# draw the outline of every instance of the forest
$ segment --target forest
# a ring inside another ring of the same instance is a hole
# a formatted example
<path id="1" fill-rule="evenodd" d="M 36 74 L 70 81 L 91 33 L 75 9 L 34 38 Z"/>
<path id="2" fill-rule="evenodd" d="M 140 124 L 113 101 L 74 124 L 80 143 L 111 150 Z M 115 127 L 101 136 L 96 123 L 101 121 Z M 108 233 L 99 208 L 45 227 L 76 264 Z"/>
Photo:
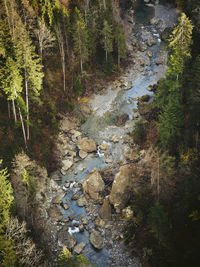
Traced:
<path id="1" fill-rule="evenodd" d="M 29 219 L 18 214 L 17 201 L 14 190 L 16 181 L 10 178 L 15 156 L 23 152 L 40 167 L 47 170 L 48 177 L 59 168 L 60 164 L 56 152 L 56 141 L 59 136 L 62 118 L 73 116 L 74 112 L 79 104 L 79 99 L 86 99 L 90 97 L 99 81 L 108 82 L 117 80 L 130 65 L 130 54 L 127 48 L 127 35 L 125 21 L 126 13 L 134 9 L 134 1 L 99 0 L 0 0 L 0 168 L 0 266 L 95 266 L 81 254 L 74 257 L 68 248 L 64 248 L 55 255 L 49 255 L 32 228 Z M 138 119 L 130 136 L 138 150 L 150 155 L 150 173 L 140 189 L 133 188 L 126 203 L 133 211 L 133 215 L 126 223 L 124 243 L 131 255 L 139 257 L 142 266 L 162 267 L 173 266 L 179 267 L 199 266 L 198 249 L 200 238 L 200 102 L 200 0 L 163 0 L 161 4 L 173 4 L 179 11 L 178 21 L 164 42 L 168 53 L 167 69 L 164 77 L 153 85 L 154 99 L 148 106 L 148 116 L 142 116 Z M 21 179 L 28 204 L 34 215 L 37 208 L 36 198 L 39 180 L 24 168 Z M 78 113 L 80 125 L 87 119 L 83 114 Z M 133 162 L 135 169 L 140 169 L 137 160 Z M 114 170 L 116 165 L 109 167 Z"/>

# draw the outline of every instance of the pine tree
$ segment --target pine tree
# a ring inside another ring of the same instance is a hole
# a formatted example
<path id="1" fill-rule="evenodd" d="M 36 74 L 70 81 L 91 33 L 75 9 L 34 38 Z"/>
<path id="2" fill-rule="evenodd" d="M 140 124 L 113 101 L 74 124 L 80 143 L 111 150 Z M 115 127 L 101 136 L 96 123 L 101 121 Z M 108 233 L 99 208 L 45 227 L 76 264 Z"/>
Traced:
<path id="1" fill-rule="evenodd" d="M 31 139 L 30 138 L 30 133 L 29 126 L 30 122 L 29 101 L 30 96 L 39 96 L 40 92 L 42 88 L 42 81 L 43 77 L 42 66 L 40 63 L 40 60 L 36 53 L 35 54 L 34 48 L 29 38 L 28 34 L 23 26 L 24 25 L 19 25 L 17 30 L 16 31 L 15 47 L 16 55 L 18 63 L 23 71 L 23 75 L 25 87 L 26 102 L 27 124 L 27 140 Z M 29 95 L 30 88 L 31 90 L 30 94 Z"/>
<path id="2" fill-rule="evenodd" d="M 10 210 L 14 200 L 12 187 L 10 182 L 8 180 L 9 175 L 7 171 L 7 169 L 4 169 L 0 170 L 0 223 L 1 221 L 0 229 L 1 231 L 2 224 L 7 224 L 9 220 L 10 214 Z M 1 159 L 0 161 L 0 165 L 2 163 Z"/>
<path id="3" fill-rule="evenodd" d="M 169 39 L 169 46 L 172 50 L 169 61 L 168 65 L 169 67 L 167 71 L 167 75 L 179 78 L 178 77 L 183 71 L 185 60 L 191 57 L 190 47 L 193 41 L 192 40 L 192 34 L 193 26 L 191 22 L 183 12 L 178 20 L 180 22 L 179 23 L 174 29 Z"/>
<path id="4" fill-rule="evenodd" d="M 104 24 L 103 28 L 101 32 L 102 36 L 102 44 L 105 51 L 106 57 L 106 63 L 108 59 L 108 53 L 112 52 L 113 50 L 113 41 L 112 26 L 108 24 L 107 20 L 104 20 Z"/>
<path id="5" fill-rule="evenodd" d="M 178 140 L 178 138 L 180 138 L 183 128 L 184 124 L 184 118 L 183 105 L 180 103 L 181 95 L 178 91 L 174 91 L 176 92 L 171 92 L 169 96 L 168 97 L 168 102 L 166 106 L 164 107 L 164 111 L 159 116 L 159 122 L 158 126 L 162 148 L 171 152 L 175 152 L 177 148 Z"/>
<path id="6" fill-rule="evenodd" d="M 81 73 L 83 72 L 83 63 L 87 61 L 88 57 L 88 33 L 86 27 L 86 25 L 79 10 L 76 7 L 75 9 L 75 21 L 73 27 L 73 32 L 74 50 L 75 54 L 77 55 L 80 61 Z"/>
<path id="7" fill-rule="evenodd" d="M 125 37 L 122 31 L 118 25 L 115 29 L 114 36 L 115 42 L 117 47 L 118 55 L 118 67 L 120 67 L 120 60 L 121 58 L 125 58 L 126 56 L 126 42 Z"/>

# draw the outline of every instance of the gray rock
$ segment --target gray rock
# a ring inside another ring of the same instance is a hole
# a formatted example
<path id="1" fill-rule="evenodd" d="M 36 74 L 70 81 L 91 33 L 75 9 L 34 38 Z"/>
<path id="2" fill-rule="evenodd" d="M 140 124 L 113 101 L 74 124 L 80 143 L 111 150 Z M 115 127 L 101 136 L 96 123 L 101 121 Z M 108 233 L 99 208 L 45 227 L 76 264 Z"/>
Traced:
<path id="1" fill-rule="evenodd" d="M 62 219 L 62 213 L 60 208 L 56 206 L 51 206 L 49 210 L 48 211 L 49 218 L 50 217 L 53 219 L 57 221 L 61 221 Z"/>
<path id="2" fill-rule="evenodd" d="M 53 198 L 52 203 L 55 204 L 61 204 L 62 203 L 62 199 L 65 195 L 65 193 L 63 193 Z"/>
<path id="3" fill-rule="evenodd" d="M 77 200 L 77 205 L 80 207 L 86 206 L 87 205 L 87 201 L 83 195 Z"/>
<path id="4" fill-rule="evenodd" d="M 80 254 L 84 248 L 86 244 L 83 242 L 81 242 L 75 246 L 74 249 L 74 253 L 76 254 Z"/>
<path id="5" fill-rule="evenodd" d="M 70 207 L 65 203 L 62 204 L 62 205 L 65 210 L 69 209 Z"/>
<path id="6" fill-rule="evenodd" d="M 90 241 L 93 246 L 97 249 L 102 249 L 103 247 L 103 240 L 99 232 L 95 231 L 93 231 L 90 235 Z"/>
<path id="7" fill-rule="evenodd" d="M 140 101 L 144 102 L 148 102 L 150 98 L 151 97 L 147 94 L 145 95 L 143 95 L 140 99 Z"/>
<path id="8" fill-rule="evenodd" d="M 85 197 L 97 202 L 101 200 L 102 198 L 102 196 L 101 195 L 105 187 L 104 181 L 103 181 L 101 176 L 98 171 L 99 170 L 94 169 L 87 177 L 84 181 L 82 186 L 83 192 L 85 196 Z"/>
<path id="9" fill-rule="evenodd" d="M 72 250 L 76 244 L 76 241 L 74 237 L 67 232 L 66 227 L 64 227 L 58 234 L 58 242 L 62 245 L 60 246 L 64 246 L 66 247 L 70 250 Z"/>
<path id="10" fill-rule="evenodd" d="M 77 200 L 79 198 L 79 194 L 77 193 L 76 193 L 72 195 L 71 199 L 73 200 Z"/>
<path id="11" fill-rule="evenodd" d="M 84 232 L 84 225 L 82 224 L 79 225 L 79 230 L 80 232 Z"/>
<path id="12" fill-rule="evenodd" d="M 80 158 L 83 159 L 87 157 L 88 153 L 82 150 L 80 150 L 79 153 Z"/>
<path id="13" fill-rule="evenodd" d="M 104 220 L 108 220 L 110 221 L 112 220 L 112 216 L 110 203 L 108 198 L 105 198 L 103 204 L 100 209 L 99 212 L 100 217 Z"/>
<path id="14" fill-rule="evenodd" d="M 80 150 L 82 150 L 86 152 L 91 152 L 96 151 L 96 145 L 94 141 L 94 140 L 86 138 L 82 138 L 84 139 L 80 139 L 77 144 Z"/>
<path id="15" fill-rule="evenodd" d="M 62 163 L 63 166 L 61 171 L 66 171 L 73 165 L 73 161 L 71 157 L 70 159 L 63 160 Z"/>
<path id="16" fill-rule="evenodd" d="M 129 118 L 128 114 L 120 114 L 122 115 L 117 115 L 115 119 L 115 125 L 118 126 L 123 126 L 125 123 Z"/>
<path id="17" fill-rule="evenodd" d="M 88 221 L 86 218 L 82 218 L 82 222 L 84 225 L 88 225 L 89 222 Z"/>

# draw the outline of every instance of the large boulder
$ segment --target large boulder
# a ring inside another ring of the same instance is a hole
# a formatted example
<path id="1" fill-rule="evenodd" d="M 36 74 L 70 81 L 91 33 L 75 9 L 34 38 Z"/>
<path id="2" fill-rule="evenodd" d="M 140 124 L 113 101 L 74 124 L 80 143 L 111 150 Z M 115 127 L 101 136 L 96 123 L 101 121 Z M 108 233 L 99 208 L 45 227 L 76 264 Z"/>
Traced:
<path id="1" fill-rule="evenodd" d="M 100 217 L 104 220 L 108 220 L 110 221 L 112 220 L 112 216 L 110 203 L 108 198 L 105 198 L 103 204 L 100 209 L 99 212 Z"/>
<path id="2" fill-rule="evenodd" d="M 73 159 L 71 158 L 69 158 L 62 161 L 63 168 L 62 166 L 61 173 L 64 175 L 66 173 L 69 168 L 71 168 L 71 167 L 73 164 Z"/>
<path id="3" fill-rule="evenodd" d="M 76 242 L 75 238 L 67 232 L 67 230 L 65 226 L 58 234 L 58 244 L 63 247 L 67 247 L 70 250 L 72 250 L 76 244 Z"/>
<path id="4" fill-rule="evenodd" d="M 77 205 L 80 207 L 86 206 L 87 205 L 87 201 L 83 195 L 77 200 Z"/>
<path id="5" fill-rule="evenodd" d="M 87 177 L 83 183 L 82 187 L 83 191 L 84 194 L 86 198 L 91 199 L 97 202 L 101 200 L 102 198 L 102 196 L 101 195 L 104 190 L 105 186 L 104 182 L 101 176 L 98 171 L 99 170 L 94 169 Z"/>
<path id="6" fill-rule="evenodd" d="M 58 206 L 52 205 L 48 211 L 49 218 L 50 216 L 53 220 L 60 221 L 62 220 L 62 214 L 61 210 Z"/>
<path id="7" fill-rule="evenodd" d="M 79 140 L 77 144 L 77 146 L 78 146 L 80 150 L 82 150 L 86 152 L 92 152 L 96 151 L 96 145 L 94 141 L 94 140 L 86 138 L 83 138 Z"/>
<path id="8" fill-rule="evenodd" d="M 66 118 L 63 118 L 62 122 L 61 120 L 61 131 L 66 132 L 70 131 L 70 130 L 74 129 L 75 125 L 73 121 Z"/>
<path id="9" fill-rule="evenodd" d="M 135 175 L 135 166 L 131 164 L 126 164 L 128 165 L 121 166 L 118 173 L 116 175 L 113 182 L 111 191 L 110 196 L 110 203 L 114 205 L 115 210 L 119 213 L 123 208 L 125 208 L 130 198 L 131 194 L 131 193 L 133 190 L 132 186 Z"/>
<path id="10" fill-rule="evenodd" d="M 118 126 L 123 126 L 125 123 L 129 118 L 128 114 L 120 114 L 122 115 L 117 115 L 115 119 L 115 125 Z"/>
<path id="11" fill-rule="evenodd" d="M 103 245 L 103 241 L 101 236 L 99 232 L 95 231 L 93 231 L 90 235 L 90 241 L 93 246 L 97 249 L 102 249 Z"/>

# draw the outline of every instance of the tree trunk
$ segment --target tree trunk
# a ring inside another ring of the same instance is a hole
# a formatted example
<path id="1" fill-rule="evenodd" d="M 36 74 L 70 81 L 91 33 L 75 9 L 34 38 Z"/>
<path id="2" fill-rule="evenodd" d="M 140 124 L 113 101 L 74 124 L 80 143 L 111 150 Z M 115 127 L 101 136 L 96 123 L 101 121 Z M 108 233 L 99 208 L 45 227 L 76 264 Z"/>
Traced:
<path id="1" fill-rule="evenodd" d="M 56 28 L 56 33 L 58 42 L 59 48 L 61 59 L 63 74 L 63 86 L 65 92 L 65 85 L 66 87 L 65 82 L 65 56 L 64 43 L 60 27 L 58 24 Z"/>
<path id="2" fill-rule="evenodd" d="M 158 170 L 157 183 L 157 199 L 159 202 L 160 188 L 160 169 L 159 171 L 160 166 L 159 159 L 159 154 L 158 157 Z"/>
<path id="3" fill-rule="evenodd" d="M 9 100 L 7 101 L 8 105 L 8 116 L 10 120 L 10 104 Z"/>
<path id="4" fill-rule="evenodd" d="M 82 75 L 83 69 L 82 59 L 80 59 L 81 72 Z"/>
<path id="5" fill-rule="evenodd" d="M 18 109 L 19 109 L 19 113 L 22 127 L 23 134 L 25 146 L 27 150 L 27 142 L 25 129 L 23 119 L 21 112 L 20 106 Z"/>
<path id="6" fill-rule="evenodd" d="M 118 52 L 118 66 L 120 69 L 120 56 Z"/>
<path id="7" fill-rule="evenodd" d="M 30 134 L 29 119 L 29 105 L 28 90 L 27 77 L 26 72 L 26 68 L 25 70 L 25 86 L 26 100 L 27 115 L 27 140 L 31 139 L 30 138 Z"/>
<path id="8" fill-rule="evenodd" d="M 106 9 L 106 0 L 103 0 L 104 9 Z"/>
<path id="9" fill-rule="evenodd" d="M 13 115 L 15 123 L 17 122 L 17 118 L 16 113 L 15 103 L 14 99 L 12 99 L 13 113 Z"/>
<path id="10" fill-rule="evenodd" d="M 108 55 L 107 54 L 108 54 L 106 49 L 105 53 L 106 52 L 106 63 L 107 61 Z"/>

